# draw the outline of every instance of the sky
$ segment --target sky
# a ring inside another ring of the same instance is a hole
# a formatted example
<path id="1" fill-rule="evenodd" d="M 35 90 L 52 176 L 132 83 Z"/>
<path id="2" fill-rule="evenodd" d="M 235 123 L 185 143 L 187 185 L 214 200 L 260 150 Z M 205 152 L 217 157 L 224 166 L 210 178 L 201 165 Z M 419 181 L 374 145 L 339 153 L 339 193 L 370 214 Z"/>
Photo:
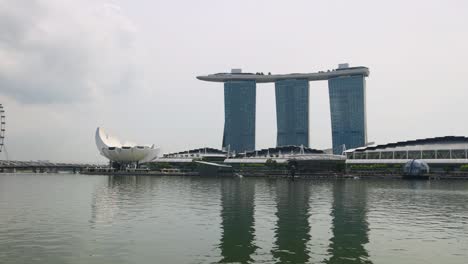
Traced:
<path id="1" fill-rule="evenodd" d="M 7 123 L 5 142 L 9 160 L 48 160 L 62 162 L 104 162 L 95 147 L 94 132 L 99 125 L 122 139 L 144 144 L 156 144 L 165 153 L 201 147 L 221 148 L 224 119 L 223 84 L 198 81 L 195 76 L 228 71 L 232 68 L 242 68 L 244 72 L 270 72 L 274 73 L 313 72 L 336 68 L 339 63 L 369 67 L 370 75 L 367 79 L 367 114 L 368 140 L 379 143 L 449 135 L 468 136 L 468 31 L 468 0 L 399 0 L 387 1 L 365 0 L 331 0 L 325 1 L 303 0 L 278 1 L 274 0 L 201 0 L 195 1 L 183 0 L 0 0 L 0 103 L 5 107 Z M 327 82 L 310 82 L 310 144 L 312 148 L 323 149 L 331 147 L 331 130 Z M 257 84 L 256 145 L 257 149 L 276 146 L 276 122 L 274 84 Z M 0 159 L 7 158 L 4 151 Z"/>

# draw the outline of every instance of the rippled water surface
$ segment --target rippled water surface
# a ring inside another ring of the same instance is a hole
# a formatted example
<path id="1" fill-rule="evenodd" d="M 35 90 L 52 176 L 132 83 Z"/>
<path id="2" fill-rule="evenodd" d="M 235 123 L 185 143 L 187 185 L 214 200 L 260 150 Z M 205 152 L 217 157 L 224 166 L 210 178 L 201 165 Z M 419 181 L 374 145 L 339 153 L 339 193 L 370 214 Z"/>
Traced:
<path id="1" fill-rule="evenodd" d="M 26 175 L 0 175 L 0 263 L 263 263 L 468 263 L 468 181 L 340 180 L 297 180 L 293 182 L 282 179 L 242 178 L 166 177 L 120 177 L 46 174 Z"/>

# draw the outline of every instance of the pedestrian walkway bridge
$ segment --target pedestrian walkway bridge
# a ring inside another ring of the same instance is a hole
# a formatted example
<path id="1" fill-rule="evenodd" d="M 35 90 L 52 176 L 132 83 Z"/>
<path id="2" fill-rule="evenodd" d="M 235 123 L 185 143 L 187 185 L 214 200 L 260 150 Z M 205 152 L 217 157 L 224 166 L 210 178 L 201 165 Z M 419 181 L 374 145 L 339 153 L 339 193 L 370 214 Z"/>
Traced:
<path id="1" fill-rule="evenodd" d="M 102 164 L 74 163 L 59 163 L 47 161 L 24 161 L 4 160 L 0 160 L 0 172 L 7 172 L 26 171 L 35 172 L 33 173 L 40 172 L 55 172 L 62 171 L 79 172 L 88 167 L 93 167 L 102 166 Z"/>

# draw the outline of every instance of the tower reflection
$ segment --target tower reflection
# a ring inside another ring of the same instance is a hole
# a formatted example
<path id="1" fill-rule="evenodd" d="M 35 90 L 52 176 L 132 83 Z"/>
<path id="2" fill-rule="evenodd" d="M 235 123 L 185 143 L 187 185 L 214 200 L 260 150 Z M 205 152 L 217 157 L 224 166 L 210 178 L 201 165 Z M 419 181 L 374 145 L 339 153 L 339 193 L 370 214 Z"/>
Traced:
<path id="1" fill-rule="evenodd" d="M 275 247 L 272 253 L 279 263 L 307 263 L 309 260 L 309 252 L 307 245 L 310 239 L 310 226 L 308 221 L 309 215 L 309 188 L 306 181 L 278 181 L 277 190 L 277 224 L 275 232 Z"/>
<path id="2" fill-rule="evenodd" d="M 333 196 L 334 200 L 331 214 L 332 218 L 332 233 L 333 237 L 330 240 L 329 251 L 330 257 L 325 263 L 347 264 L 364 263 L 373 263 L 368 259 L 369 255 L 364 245 L 368 243 L 368 227 L 366 202 L 367 196 L 365 183 L 361 183 L 348 180 L 338 180 L 333 186 Z"/>
<path id="3" fill-rule="evenodd" d="M 222 234 L 220 246 L 222 258 L 221 262 L 234 263 L 247 263 L 253 261 L 252 256 L 257 247 L 253 244 L 254 236 L 254 193 L 255 189 L 253 181 L 229 178 L 221 180 L 221 204 Z"/>

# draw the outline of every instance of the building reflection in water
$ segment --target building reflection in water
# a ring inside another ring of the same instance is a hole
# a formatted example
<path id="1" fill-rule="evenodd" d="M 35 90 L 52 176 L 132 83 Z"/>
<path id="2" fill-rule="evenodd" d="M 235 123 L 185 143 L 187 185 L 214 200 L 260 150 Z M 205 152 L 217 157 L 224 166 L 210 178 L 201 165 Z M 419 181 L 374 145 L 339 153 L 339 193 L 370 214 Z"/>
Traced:
<path id="1" fill-rule="evenodd" d="M 325 263 L 371 263 L 365 246 L 369 241 L 368 237 L 367 206 L 366 202 L 367 196 L 365 183 L 351 180 L 338 180 L 332 185 L 333 201 L 331 213 L 332 220 L 331 225 L 332 236 L 328 250 L 329 258 L 324 260 Z M 299 180 L 295 181 L 277 180 L 275 185 L 276 193 L 276 224 L 274 231 L 274 244 L 271 252 L 277 263 L 307 263 L 311 262 L 309 243 L 311 239 L 311 230 L 309 219 L 311 210 L 309 202 L 310 196 L 310 186 L 314 181 Z M 221 229 L 222 233 L 219 248 L 221 252 L 221 262 L 228 263 L 252 263 L 257 249 L 255 237 L 255 181 L 250 179 L 225 178 L 220 180 L 221 196 Z M 109 177 L 106 186 L 96 190 L 92 206 L 91 222 L 93 226 L 100 223 L 109 224 L 119 217 L 119 212 L 122 206 L 129 208 L 145 207 L 146 194 L 158 184 L 158 180 L 144 177 Z M 138 214 L 131 214 L 131 218 Z"/>
<path id="2" fill-rule="evenodd" d="M 221 262 L 232 263 L 247 263 L 253 261 L 252 256 L 257 247 L 253 244 L 255 238 L 254 233 L 254 193 L 255 189 L 253 181 L 246 179 L 236 179 L 228 178 L 226 179 L 221 179 L 221 217 L 222 233 L 220 246 L 222 258 Z"/>
<path id="3" fill-rule="evenodd" d="M 127 203 L 137 203 L 140 195 L 144 194 L 146 189 L 151 189 L 154 183 L 151 177 L 135 176 L 107 176 L 107 185 L 103 186 L 95 191 L 92 199 L 91 210 L 91 216 L 90 223 L 94 225 L 97 224 L 111 224 L 117 216 L 123 203 L 121 202 L 124 201 Z"/>
<path id="4" fill-rule="evenodd" d="M 92 200 L 91 209 L 91 216 L 90 223 L 94 225 L 99 224 L 111 224 L 119 210 L 118 206 L 119 190 L 114 186 L 113 176 L 107 176 L 107 185 L 103 185 L 98 189 L 95 190 Z"/>
<path id="5" fill-rule="evenodd" d="M 366 204 L 367 195 L 366 190 L 366 185 L 361 182 L 355 182 L 351 180 L 338 180 L 333 186 L 333 205 L 331 214 L 332 218 L 332 238 L 331 238 L 328 252 L 330 256 L 326 263 L 340 264 L 363 263 L 373 263 L 368 259 L 369 255 L 364 246 L 369 242 L 368 235 L 367 209 Z"/>
<path id="6" fill-rule="evenodd" d="M 309 259 L 309 251 L 307 245 L 310 239 L 309 208 L 309 187 L 307 181 L 284 181 L 280 180 L 277 186 L 277 224 L 275 232 L 275 247 L 272 252 L 278 263 L 308 263 Z"/>

